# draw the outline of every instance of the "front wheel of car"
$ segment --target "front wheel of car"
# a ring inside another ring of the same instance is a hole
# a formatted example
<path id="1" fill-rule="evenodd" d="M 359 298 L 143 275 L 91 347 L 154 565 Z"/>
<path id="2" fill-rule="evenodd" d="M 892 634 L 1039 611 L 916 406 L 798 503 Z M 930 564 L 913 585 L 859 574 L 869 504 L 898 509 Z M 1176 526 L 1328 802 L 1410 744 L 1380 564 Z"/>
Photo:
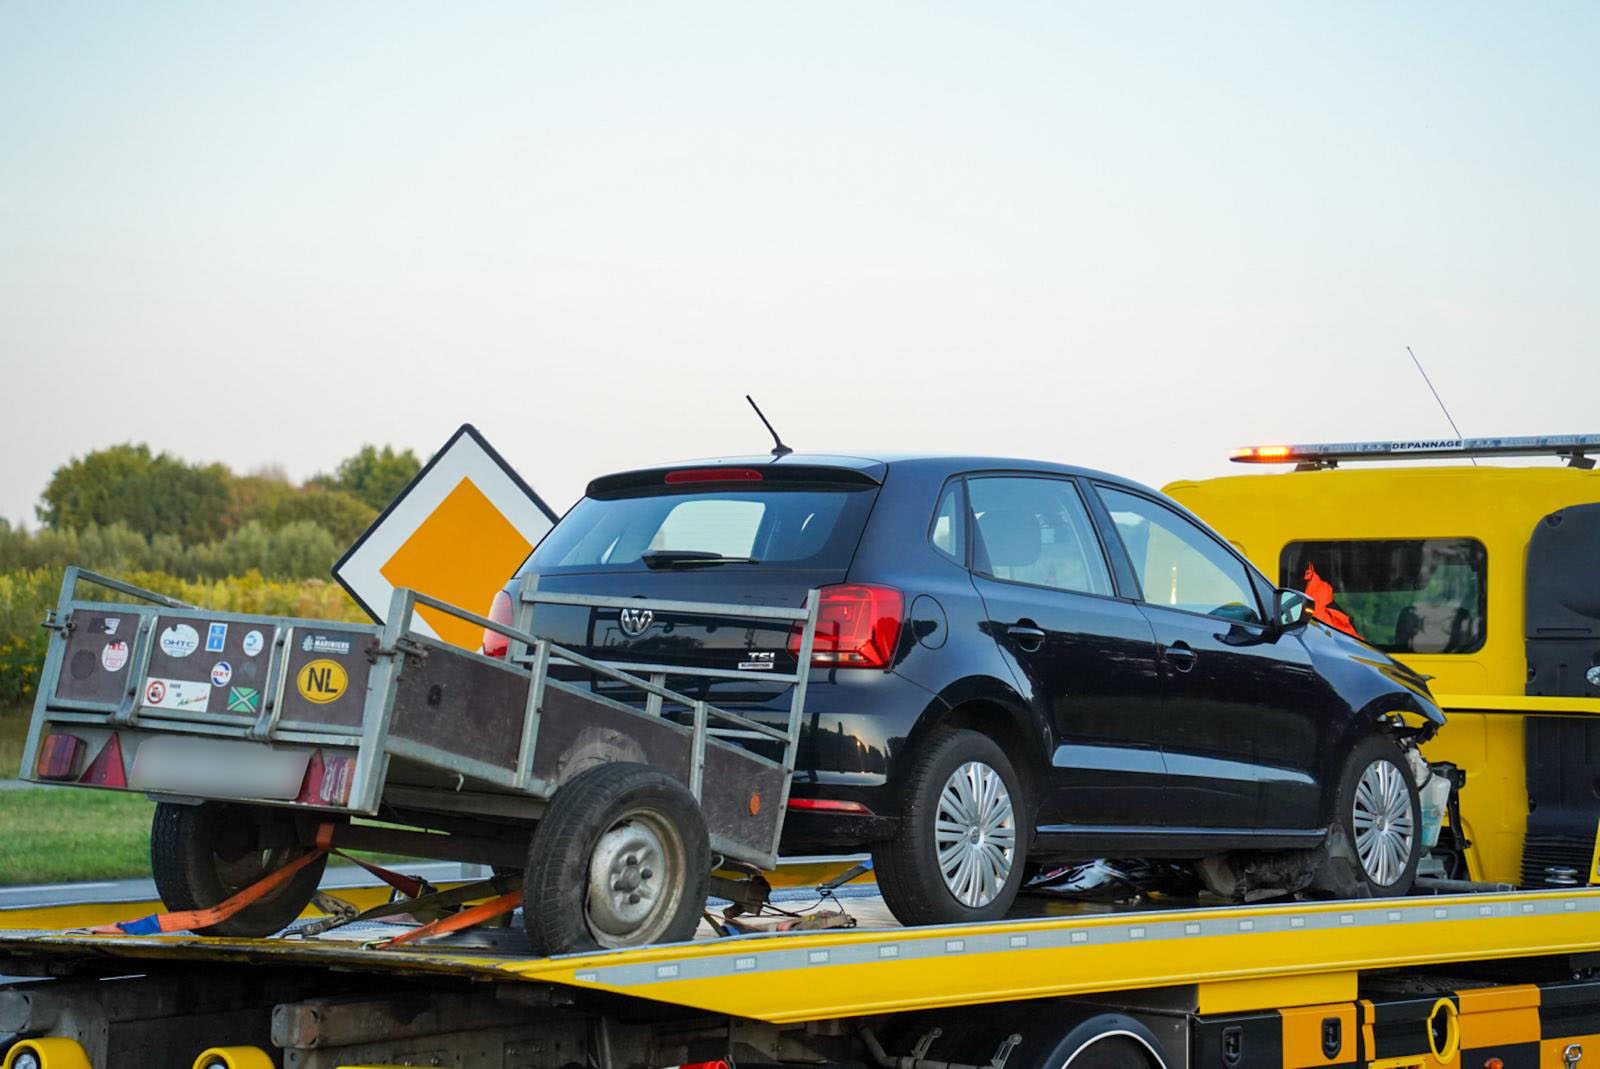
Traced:
<path id="1" fill-rule="evenodd" d="M 1419 792 L 1400 747 L 1384 736 L 1369 736 L 1354 747 L 1342 767 L 1336 803 L 1334 840 L 1329 851 L 1349 869 L 1354 886 L 1338 889 L 1365 897 L 1392 897 L 1410 892 L 1423 851 Z"/>
<path id="2" fill-rule="evenodd" d="M 970 729 L 937 729 L 916 754 L 903 786 L 899 825 L 895 837 L 875 847 L 872 858 L 881 894 L 896 919 L 907 926 L 992 920 L 1003 916 L 1013 903 L 1023 876 L 1027 823 L 1025 802 L 1018 776 L 1003 750 L 989 737 Z"/>

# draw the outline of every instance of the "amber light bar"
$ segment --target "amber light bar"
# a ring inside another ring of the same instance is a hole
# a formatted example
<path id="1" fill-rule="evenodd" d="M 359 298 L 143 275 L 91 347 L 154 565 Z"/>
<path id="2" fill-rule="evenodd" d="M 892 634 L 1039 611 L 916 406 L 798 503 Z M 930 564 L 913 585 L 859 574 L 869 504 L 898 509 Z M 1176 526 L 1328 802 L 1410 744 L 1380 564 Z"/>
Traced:
<path id="1" fill-rule="evenodd" d="M 1482 438 L 1401 440 L 1338 443 L 1248 446 L 1233 450 L 1229 459 L 1241 463 L 1294 463 L 1305 469 L 1334 467 L 1341 461 L 1370 461 L 1437 458 L 1471 458 L 1505 456 L 1555 456 L 1564 458 L 1572 467 L 1591 468 L 1595 462 L 1588 453 L 1600 453 L 1600 434 Z"/>

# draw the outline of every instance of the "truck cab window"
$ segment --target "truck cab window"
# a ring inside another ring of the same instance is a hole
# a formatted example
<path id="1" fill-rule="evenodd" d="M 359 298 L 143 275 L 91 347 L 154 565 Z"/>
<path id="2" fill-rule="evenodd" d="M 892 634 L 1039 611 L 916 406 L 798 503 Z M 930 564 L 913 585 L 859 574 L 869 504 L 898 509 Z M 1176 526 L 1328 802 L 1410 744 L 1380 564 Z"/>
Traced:
<path id="1" fill-rule="evenodd" d="M 1470 653 L 1483 648 L 1486 623 L 1487 560 L 1483 544 L 1472 538 L 1409 539 L 1299 541 L 1287 543 L 1280 555 L 1280 584 L 1306 591 L 1316 603 L 1315 617 L 1361 637 L 1386 653 Z"/>

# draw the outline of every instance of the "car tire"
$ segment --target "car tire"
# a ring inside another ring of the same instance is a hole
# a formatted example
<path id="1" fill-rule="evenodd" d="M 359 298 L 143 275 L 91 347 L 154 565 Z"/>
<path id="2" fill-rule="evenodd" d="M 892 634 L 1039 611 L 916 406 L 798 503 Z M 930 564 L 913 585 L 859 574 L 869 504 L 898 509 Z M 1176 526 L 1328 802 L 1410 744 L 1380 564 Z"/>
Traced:
<path id="1" fill-rule="evenodd" d="M 618 763 L 587 769 L 558 789 L 532 837 L 524 879 L 524 926 L 536 953 L 549 955 L 682 941 L 691 938 L 705 909 L 711 866 L 708 832 L 699 806 L 688 790 L 661 770 L 637 763 Z"/>
<path id="2" fill-rule="evenodd" d="M 170 911 L 210 909 L 316 848 L 298 843 L 290 816 L 241 805 L 208 802 L 197 805 L 158 803 L 153 817 L 150 844 L 153 877 L 160 897 Z M 317 892 L 327 861 L 326 854 L 307 864 L 285 883 L 231 917 L 195 931 L 208 936 L 259 937 L 275 934 L 297 919 Z"/>
<path id="3" fill-rule="evenodd" d="M 1341 768 L 1326 858 L 1315 881 L 1318 889 L 1343 897 L 1393 897 L 1410 893 L 1423 852 L 1420 796 L 1401 747 L 1384 735 L 1372 735 L 1360 741 L 1347 756 Z"/>
<path id="4" fill-rule="evenodd" d="M 896 834 L 873 849 L 874 870 L 887 907 L 902 924 L 913 925 L 986 921 L 1002 917 L 1013 903 L 1024 876 L 1026 834 L 1031 830 L 1019 778 L 1005 753 L 993 739 L 970 729 L 938 728 L 914 756 L 902 785 L 902 801 Z"/>

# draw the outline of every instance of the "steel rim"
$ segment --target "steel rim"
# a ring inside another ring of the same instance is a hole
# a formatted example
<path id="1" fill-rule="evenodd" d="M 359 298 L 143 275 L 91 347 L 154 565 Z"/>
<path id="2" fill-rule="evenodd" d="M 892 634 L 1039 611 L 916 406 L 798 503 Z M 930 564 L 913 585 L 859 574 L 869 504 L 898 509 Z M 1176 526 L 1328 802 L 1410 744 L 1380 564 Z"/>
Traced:
<path id="1" fill-rule="evenodd" d="M 993 902 L 1005 887 L 1015 862 L 1016 836 L 1014 807 L 1008 790 L 1000 774 L 988 765 L 974 761 L 959 766 L 947 780 L 940 793 L 935 816 L 935 842 L 939 868 L 948 890 L 962 905 L 978 909 Z"/>
<path id="2" fill-rule="evenodd" d="M 642 810 L 624 814 L 601 836 L 591 856 L 585 910 L 587 924 L 598 943 L 606 948 L 645 945 L 655 942 L 670 924 L 681 900 L 685 856 L 682 840 L 674 826 L 656 813 Z"/>
<path id="3" fill-rule="evenodd" d="M 1403 772 L 1389 760 L 1376 760 L 1364 770 L 1356 786 L 1352 812 L 1356 849 L 1366 875 L 1378 886 L 1395 884 L 1403 875 L 1412 856 L 1415 833 L 1415 814 Z"/>
<path id="4" fill-rule="evenodd" d="M 211 834 L 211 868 L 226 897 L 247 889 L 268 875 L 298 859 L 306 848 L 286 844 L 268 847 L 247 846 L 238 852 L 227 852 L 224 843 L 217 841 L 222 835 L 223 822 L 231 820 L 245 821 L 249 819 L 230 809 L 216 817 L 217 822 Z M 286 890 L 287 885 L 282 885 L 263 896 L 262 901 L 273 901 Z"/>

